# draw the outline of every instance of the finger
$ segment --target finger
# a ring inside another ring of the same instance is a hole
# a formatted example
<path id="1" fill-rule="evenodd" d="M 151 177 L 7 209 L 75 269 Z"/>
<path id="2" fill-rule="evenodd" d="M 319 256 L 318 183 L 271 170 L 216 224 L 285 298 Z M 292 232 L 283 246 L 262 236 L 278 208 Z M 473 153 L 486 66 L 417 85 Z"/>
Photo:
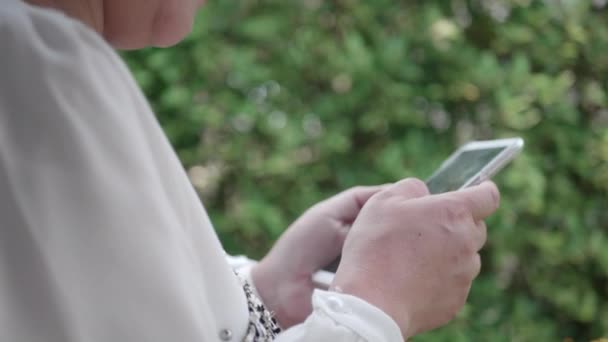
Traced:
<path id="1" fill-rule="evenodd" d="M 342 221 L 351 222 L 356 218 L 361 209 L 369 199 L 375 194 L 385 189 L 389 185 L 368 186 L 358 186 L 342 192 L 335 196 L 327 200 L 326 204 L 324 206 L 327 211 L 331 212 L 332 216 Z"/>
<path id="2" fill-rule="evenodd" d="M 482 249 L 486 242 L 487 238 L 487 227 L 484 221 L 478 221 L 474 229 L 473 233 L 473 237 L 475 241 L 476 251 L 478 251 Z"/>
<path id="3" fill-rule="evenodd" d="M 460 200 L 462 200 L 470 211 L 475 220 L 482 220 L 494 213 L 498 209 L 500 202 L 500 195 L 499 191 L 494 183 L 489 181 L 483 183 L 480 185 L 449 193 L 445 195 L 457 197 Z"/>
<path id="4" fill-rule="evenodd" d="M 386 188 L 383 192 L 384 193 L 389 196 L 398 196 L 405 199 L 413 199 L 423 197 L 429 195 L 430 193 L 426 184 L 422 181 L 418 179 L 414 178 L 406 178 Z"/>
<path id="5" fill-rule="evenodd" d="M 471 274 L 473 279 L 477 277 L 480 274 L 482 262 L 481 264 L 481 258 L 479 253 L 476 253 L 473 258 L 473 260 L 471 264 Z"/>

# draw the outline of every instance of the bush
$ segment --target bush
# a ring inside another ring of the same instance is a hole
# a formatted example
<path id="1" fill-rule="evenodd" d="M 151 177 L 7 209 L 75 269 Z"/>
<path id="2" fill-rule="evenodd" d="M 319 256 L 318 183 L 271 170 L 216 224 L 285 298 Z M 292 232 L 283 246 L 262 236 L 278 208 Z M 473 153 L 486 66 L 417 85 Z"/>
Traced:
<path id="1" fill-rule="evenodd" d="M 390 182 L 408 176 L 426 177 L 458 145 L 470 139 L 523 136 L 527 143 L 524 154 L 496 179 L 504 194 L 501 209 L 489 222 L 489 242 L 483 253 L 484 268 L 471 293 L 469 303 L 454 322 L 442 329 L 417 337 L 415 341 L 547 341 L 568 338 L 592 340 L 608 332 L 608 199 L 608 34 L 606 1 L 460 0 L 394 1 L 246 0 L 211 3 L 202 11 L 193 34 L 179 46 L 164 50 L 153 49 L 129 53 L 125 56 L 202 197 L 227 251 L 261 257 L 285 228 L 310 205 L 349 186 Z"/>

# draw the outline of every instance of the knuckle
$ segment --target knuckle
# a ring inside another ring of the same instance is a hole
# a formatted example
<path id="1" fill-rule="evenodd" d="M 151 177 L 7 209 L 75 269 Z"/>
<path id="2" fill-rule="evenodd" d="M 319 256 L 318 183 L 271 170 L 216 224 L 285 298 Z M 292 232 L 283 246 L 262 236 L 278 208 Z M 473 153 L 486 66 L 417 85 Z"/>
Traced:
<path id="1" fill-rule="evenodd" d="M 477 253 L 477 245 L 473 238 L 468 236 L 469 237 L 467 237 L 463 239 L 461 251 L 464 256 L 470 256 L 476 253 Z"/>
<path id="2" fill-rule="evenodd" d="M 486 226 L 485 222 L 481 221 L 479 224 L 477 229 L 478 229 L 480 237 L 480 248 L 484 246 L 487 240 L 487 224 Z"/>
<path id="3" fill-rule="evenodd" d="M 405 196 L 410 198 L 423 197 L 429 194 L 429 191 L 426 183 L 419 179 L 415 178 L 407 178 L 398 182 L 389 188 L 386 191 L 389 196 Z"/>
<path id="4" fill-rule="evenodd" d="M 468 208 L 466 204 L 460 200 L 451 199 L 446 201 L 442 207 L 441 215 L 443 220 L 447 222 L 457 222 L 461 221 L 466 218 L 470 214 Z"/>
<path id="5" fill-rule="evenodd" d="M 390 194 L 390 190 L 385 190 L 378 192 L 371 196 L 368 200 L 365 205 L 365 207 L 373 207 L 378 205 L 382 203 L 393 196 Z"/>
<path id="6" fill-rule="evenodd" d="M 480 255 L 478 253 L 474 256 L 473 263 L 473 278 L 476 278 L 479 274 L 480 273 L 482 264 Z"/>
<path id="7" fill-rule="evenodd" d="M 349 198 L 357 196 L 357 194 L 363 192 L 365 188 L 364 186 L 354 186 L 343 191 L 336 196 L 336 197 L 343 198 Z"/>
<path id="8" fill-rule="evenodd" d="M 496 183 L 490 182 L 489 189 L 489 195 L 493 208 L 497 209 L 499 207 L 500 203 L 500 192 L 495 184 Z"/>
<path id="9" fill-rule="evenodd" d="M 406 183 L 408 192 L 412 194 L 420 197 L 425 196 L 429 194 L 429 191 L 427 186 L 425 182 L 419 179 L 415 178 L 407 178 L 404 182 Z"/>

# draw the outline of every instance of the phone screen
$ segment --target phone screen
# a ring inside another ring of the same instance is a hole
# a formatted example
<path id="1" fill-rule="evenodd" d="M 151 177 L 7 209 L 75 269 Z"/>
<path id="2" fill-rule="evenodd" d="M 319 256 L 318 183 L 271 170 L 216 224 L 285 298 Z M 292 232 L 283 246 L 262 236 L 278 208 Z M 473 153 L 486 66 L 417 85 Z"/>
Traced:
<path id="1" fill-rule="evenodd" d="M 431 194 L 435 194 L 458 190 L 468 181 L 478 173 L 499 154 L 507 148 L 507 146 L 502 147 L 495 147 L 484 149 L 470 150 L 462 152 L 454 159 L 449 164 L 444 166 L 440 171 L 427 180 L 427 185 Z"/>

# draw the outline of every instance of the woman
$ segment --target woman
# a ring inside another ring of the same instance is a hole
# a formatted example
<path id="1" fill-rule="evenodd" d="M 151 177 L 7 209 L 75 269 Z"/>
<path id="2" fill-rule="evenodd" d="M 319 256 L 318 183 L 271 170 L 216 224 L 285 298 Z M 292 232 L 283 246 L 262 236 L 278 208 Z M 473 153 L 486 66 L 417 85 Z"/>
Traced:
<path id="1" fill-rule="evenodd" d="M 0 10 L 0 194 L 0 340 L 18 342 L 103 341 L 397 341 L 447 323 L 462 306 L 480 266 L 479 251 L 485 242 L 486 227 L 482 221 L 498 207 L 498 192 L 491 182 L 461 192 L 430 196 L 423 182 L 411 179 L 380 187 L 358 187 L 313 206 L 287 230 L 269 254 L 258 264 L 236 277 L 205 213 L 180 164 L 128 70 L 110 46 L 126 49 L 174 44 L 190 31 L 195 11 L 202 3 L 192 0 L 3 0 Z M 310 276 L 342 252 L 342 261 L 329 291 L 314 290 Z"/>

